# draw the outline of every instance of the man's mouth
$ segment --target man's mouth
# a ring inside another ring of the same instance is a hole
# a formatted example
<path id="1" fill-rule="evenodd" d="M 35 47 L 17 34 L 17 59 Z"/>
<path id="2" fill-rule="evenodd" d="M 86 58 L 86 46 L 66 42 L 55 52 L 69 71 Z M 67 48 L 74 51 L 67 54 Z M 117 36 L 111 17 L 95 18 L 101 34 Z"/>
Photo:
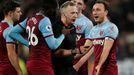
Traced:
<path id="1" fill-rule="evenodd" d="M 98 16 L 94 16 L 95 19 L 98 19 L 100 17 Z"/>
<path id="2" fill-rule="evenodd" d="M 75 22 L 75 19 L 72 19 L 73 22 Z"/>

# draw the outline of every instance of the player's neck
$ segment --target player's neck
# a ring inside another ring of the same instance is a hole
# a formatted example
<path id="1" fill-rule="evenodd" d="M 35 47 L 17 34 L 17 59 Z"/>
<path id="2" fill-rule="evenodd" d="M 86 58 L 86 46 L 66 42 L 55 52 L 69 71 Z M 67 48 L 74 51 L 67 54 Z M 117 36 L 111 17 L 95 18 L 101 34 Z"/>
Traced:
<path id="1" fill-rule="evenodd" d="M 83 15 L 82 12 L 79 12 L 78 17 L 82 16 Z"/>
<path id="2" fill-rule="evenodd" d="M 97 24 L 100 26 L 102 26 L 107 20 L 108 22 L 108 18 L 106 16 L 103 21 L 103 22 Z"/>
<path id="3" fill-rule="evenodd" d="M 4 20 L 7 22 L 10 22 L 8 23 L 13 24 L 14 23 L 11 17 L 5 16 Z"/>
<path id="4" fill-rule="evenodd" d="M 66 19 L 63 17 L 61 17 L 61 19 L 62 23 L 66 26 L 68 26 Z"/>

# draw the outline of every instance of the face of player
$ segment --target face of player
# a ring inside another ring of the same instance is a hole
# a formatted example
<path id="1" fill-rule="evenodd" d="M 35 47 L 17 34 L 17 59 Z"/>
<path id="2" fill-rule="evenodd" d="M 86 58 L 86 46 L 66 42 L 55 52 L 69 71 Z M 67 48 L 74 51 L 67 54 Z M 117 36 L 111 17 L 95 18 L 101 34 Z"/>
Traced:
<path id="1" fill-rule="evenodd" d="M 75 2 L 77 6 L 80 11 L 84 10 L 84 4 L 83 0 L 74 0 L 74 2 Z"/>
<path id="2" fill-rule="evenodd" d="M 107 9 L 106 11 L 104 5 L 100 3 L 97 3 L 93 6 L 92 11 L 93 17 L 96 23 L 102 23 L 107 15 Z"/>
<path id="3" fill-rule="evenodd" d="M 21 15 L 22 15 L 21 8 L 19 7 L 17 7 L 15 11 L 13 13 L 13 21 L 18 21 L 19 20 Z"/>
<path id="4" fill-rule="evenodd" d="M 66 12 L 64 14 L 67 24 L 72 24 L 76 21 L 75 20 L 78 16 L 78 10 L 76 6 L 69 6 L 66 8 Z"/>

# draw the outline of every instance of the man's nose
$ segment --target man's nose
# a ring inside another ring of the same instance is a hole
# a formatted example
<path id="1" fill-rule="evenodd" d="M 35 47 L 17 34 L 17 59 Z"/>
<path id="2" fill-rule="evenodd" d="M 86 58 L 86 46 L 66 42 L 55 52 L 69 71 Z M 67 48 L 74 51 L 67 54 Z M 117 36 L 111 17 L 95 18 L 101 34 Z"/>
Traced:
<path id="1" fill-rule="evenodd" d="M 74 15 L 74 18 L 78 18 L 78 14 L 76 12 Z"/>

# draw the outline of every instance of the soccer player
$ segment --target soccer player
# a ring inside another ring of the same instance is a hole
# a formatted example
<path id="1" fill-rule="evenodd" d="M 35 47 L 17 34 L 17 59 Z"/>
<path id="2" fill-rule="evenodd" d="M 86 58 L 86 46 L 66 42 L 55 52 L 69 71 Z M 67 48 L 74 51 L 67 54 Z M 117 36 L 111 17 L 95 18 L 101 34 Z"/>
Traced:
<path id="1" fill-rule="evenodd" d="M 92 21 L 87 18 L 87 17 L 82 14 L 82 12 L 85 8 L 86 6 L 84 1 L 86 0 L 71 0 L 74 1 L 76 4 L 78 9 L 79 15 L 78 13 L 78 18 L 76 20 L 74 24 L 76 28 L 77 37 L 76 42 L 77 42 L 76 45 L 77 43 L 77 48 L 80 48 L 80 46 L 84 45 L 85 41 L 85 39 L 89 34 L 90 31 L 93 26 L 93 25 Z M 78 71 L 78 75 L 88 75 L 88 62 L 89 61 L 85 62 L 86 63 L 82 66 L 81 67 Z M 75 63 L 84 55 L 82 54 L 78 54 L 74 57 L 77 58 Z"/>
<path id="2" fill-rule="evenodd" d="M 86 62 L 82 60 L 88 59 L 86 58 L 88 57 L 94 52 L 95 57 L 94 64 L 93 75 L 118 75 L 118 71 L 116 61 L 116 53 L 117 39 L 119 32 L 117 26 L 113 23 L 109 21 L 107 16 L 108 14 L 109 7 L 107 3 L 108 2 L 102 1 L 98 1 L 93 5 L 92 12 L 95 22 L 98 24 L 92 28 L 90 33 L 88 37 L 88 41 L 87 39 L 86 42 L 84 46 L 88 46 L 93 47 L 87 54 L 85 57 L 80 59 L 79 65 L 80 65 L 84 62 Z"/>
<path id="3" fill-rule="evenodd" d="M 28 44 L 25 39 L 21 36 L 21 33 L 25 31 L 25 29 L 28 34 L 29 46 L 30 53 L 26 66 L 27 64 L 28 75 L 54 75 L 53 68 L 52 70 L 51 57 L 51 50 L 54 50 L 60 45 L 64 38 L 64 35 L 62 34 L 58 36 L 60 37 L 54 38 L 53 30 L 52 32 L 52 30 L 51 23 L 48 17 L 47 17 L 40 12 L 40 6 L 41 8 L 40 2 L 34 2 L 36 3 L 32 3 L 29 8 L 32 11 L 28 11 L 31 13 L 29 17 L 22 22 L 15 26 L 12 30 L 10 34 L 11 37 L 25 45 L 27 45 Z"/>
<path id="4" fill-rule="evenodd" d="M 74 25 L 73 25 L 75 21 L 75 20 L 78 16 L 78 11 L 77 7 L 75 3 L 71 1 L 67 1 L 61 5 L 60 10 L 60 18 L 57 22 L 53 24 L 53 29 L 55 37 L 59 37 L 63 31 L 63 30 L 67 30 L 65 31 L 68 32 L 65 36 L 65 38 L 59 47 L 54 53 L 53 51 L 53 63 L 54 67 L 55 75 L 77 75 L 77 73 L 74 69 L 73 67 L 74 57 L 76 53 L 79 53 L 79 50 L 74 48 L 76 48 L 76 30 Z"/>
<path id="5" fill-rule="evenodd" d="M 13 28 L 14 21 L 15 22 L 19 20 L 22 13 L 21 12 L 20 4 L 17 3 L 12 1 L 9 1 L 4 4 L 6 6 L 3 6 L 4 20 L 3 19 L 0 23 L 0 75 L 23 75 L 19 65 L 19 61 L 18 56 L 16 52 L 16 44 L 15 40 L 12 39 L 9 35 L 10 30 Z"/>

